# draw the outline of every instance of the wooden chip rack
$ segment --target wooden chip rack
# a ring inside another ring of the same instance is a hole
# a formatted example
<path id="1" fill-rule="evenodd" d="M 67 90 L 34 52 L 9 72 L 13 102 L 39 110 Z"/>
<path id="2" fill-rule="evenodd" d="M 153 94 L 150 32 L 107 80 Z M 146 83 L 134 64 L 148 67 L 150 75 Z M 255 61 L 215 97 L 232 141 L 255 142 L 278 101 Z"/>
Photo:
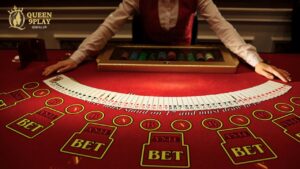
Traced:
<path id="1" fill-rule="evenodd" d="M 99 71 L 103 71 L 107 70 L 112 71 L 133 71 L 156 72 L 190 72 L 213 73 L 235 73 L 239 62 L 237 58 L 231 55 L 231 54 L 225 47 L 219 46 L 196 45 L 194 46 L 161 46 L 139 45 L 120 45 L 116 46 L 108 46 L 101 52 L 97 58 L 97 66 Z M 178 55 L 180 53 L 186 55 L 189 53 L 196 55 L 198 53 L 210 53 L 209 56 L 214 55 L 215 57 L 214 59 L 198 61 L 182 60 L 168 60 L 168 58 L 161 60 L 145 59 L 145 55 L 142 60 L 137 59 L 133 60 L 121 58 L 122 52 L 127 52 L 129 56 L 134 52 L 138 54 L 143 53 L 144 56 L 145 53 L 159 55 L 156 53 L 163 52 L 168 52 L 170 51 L 174 52 Z"/>

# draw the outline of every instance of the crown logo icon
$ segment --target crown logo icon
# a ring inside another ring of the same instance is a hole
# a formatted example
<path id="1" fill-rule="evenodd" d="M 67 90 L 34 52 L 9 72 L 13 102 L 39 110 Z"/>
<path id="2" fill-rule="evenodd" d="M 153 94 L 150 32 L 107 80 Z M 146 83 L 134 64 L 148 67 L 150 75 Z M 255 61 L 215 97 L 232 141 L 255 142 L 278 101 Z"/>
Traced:
<path id="1" fill-rule="evenodd" d="M 14 28 L 19 30 L 23 30 L 26 28 L 24 27 L 25 21 L 25 17 L 23 13 L 23 8 L 18 8 L 15 6 L 10 10 L 8 10 L 9 16 L 9 20 L 8 18 L 10 26 L 9 28 Z"/>

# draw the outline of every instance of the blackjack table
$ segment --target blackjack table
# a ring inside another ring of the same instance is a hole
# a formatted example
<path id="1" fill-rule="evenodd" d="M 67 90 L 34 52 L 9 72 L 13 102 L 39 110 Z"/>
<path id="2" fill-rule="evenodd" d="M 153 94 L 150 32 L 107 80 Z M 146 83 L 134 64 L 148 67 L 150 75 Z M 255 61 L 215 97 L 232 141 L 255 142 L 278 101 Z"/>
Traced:
<path id="1" fill-rule="evenodd" d="M 300 135 L 300 73 L 299 68 L 300 54 L 260 54 L 263 59 L 274 65 L 290 72 L 292 76 L 292 82 L 285 83 L 277 79 L 269 80 L 255 73 L 253 69 L 241 61 L 235 73 L 156 72 L 112 71 L 102 71 L 98 69 L 95 61 L 87 61 L 81 64 L 77 69 L 61 74 L 54 74 L 48 77 L 42 76 L 43 68 L 65 58 L 68 51 L 62 50 L 47 50 L 48 60 L 31 62 L 26 68 L 20 69 L 20 64 L 11 60 L 19 53 L 15 50 L 0 50 L 0 61 L 0 149 L 1 169 L 101 169 L 176 168 L 211 169 L 299 169 Z"/>

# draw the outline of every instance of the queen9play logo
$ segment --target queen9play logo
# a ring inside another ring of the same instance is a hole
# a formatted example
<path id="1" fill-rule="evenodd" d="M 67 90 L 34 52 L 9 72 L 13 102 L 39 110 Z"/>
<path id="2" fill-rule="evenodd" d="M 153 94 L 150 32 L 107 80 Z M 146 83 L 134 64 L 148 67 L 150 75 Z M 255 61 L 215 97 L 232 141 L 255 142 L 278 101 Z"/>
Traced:
<path id="1" fill-rule="evenodd" d="M 10 10 L 8 10 L 9 16 L 8 20 L 9 20 L 10 27 L 8 28 L 14 28 L 19 30 L 23 30 L 25 29 L 24 25 L 27 19 L 29 26 L 33 29 L 46 29 L 50 23 L 52 19 L 52 12 L 46 11 L 29 11 L 25 13 L 25 11 L 23 14 L 23 8 L 19 8 L 15 6 Z"/>
<path id="2" fill-rule="evenodd" d="M 15 28 L 20 30 L 24 30 L 26 28 L 24 27 L 25 21 L 25 17 L 23 13 L 23 8 L 18 8 L 15 6 L 14 5 L 13 9 L 12 9 L 8 11 L 9 13 L 9 20 L 10 28 Z"/>

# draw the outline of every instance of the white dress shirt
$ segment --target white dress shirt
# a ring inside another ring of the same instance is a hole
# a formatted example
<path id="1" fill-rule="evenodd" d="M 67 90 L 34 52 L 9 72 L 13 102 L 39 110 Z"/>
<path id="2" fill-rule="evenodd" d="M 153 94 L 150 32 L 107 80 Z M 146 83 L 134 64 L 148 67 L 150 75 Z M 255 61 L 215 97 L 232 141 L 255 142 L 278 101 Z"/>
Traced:
<path id="1" fill-rule="evenodd" d="M 246 43 L 241 37 L 233 26 L 228 22 L 224 18 L 220 13 L 218 9 L 212 0 L 198 0 L 197 12 L 201 14 L 209 24 L 211 29 L 215 32 L 218 37 L 224 44 L 228 48 L 234 53 L 243 59 L 249 64 L 254 67 L 258 63 L 262 61 L 257 52 L 255 47 L 251 45 Z M 70 58 L 79 63 L 83 61 L 86 57 L 94 55 L 106 45 L 107 41 L 121 29 L 121 28 L 133 14 L 139 10 L 139 0 L 123 0 L 119 5 L 119 7 L 107 17 L 103 23 L 90 35 L 83 41 L 79 47 L 73 54 Z M 159 18 L 160 24 L 162 28 L 168 30 L 176 26 L 178 16 L 179 6 L 179 0 L 158 0 L 158 6 Z"/>

